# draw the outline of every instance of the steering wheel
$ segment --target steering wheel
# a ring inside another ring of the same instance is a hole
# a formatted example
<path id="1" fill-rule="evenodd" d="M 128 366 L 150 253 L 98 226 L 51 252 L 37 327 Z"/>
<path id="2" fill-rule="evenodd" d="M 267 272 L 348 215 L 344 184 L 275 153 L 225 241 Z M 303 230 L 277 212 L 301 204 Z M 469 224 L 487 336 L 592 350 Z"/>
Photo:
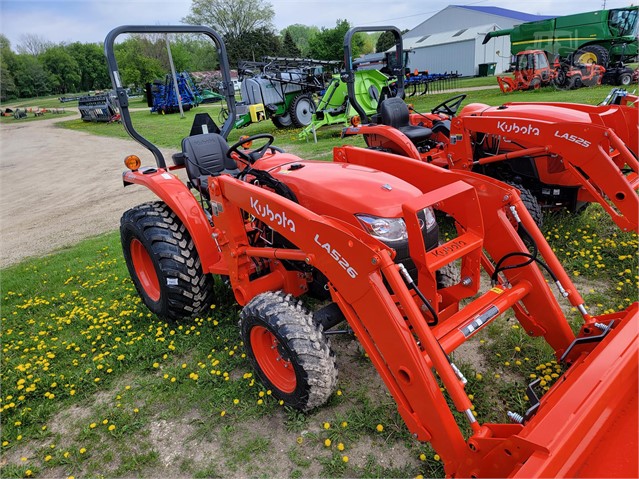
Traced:
<path id="1" fill-rule="evenodd" d="M 241 139 L 229 147 L 226 153 L 226 157 L 230 157 L 234 152 L 242 159 L 250 164 L 252 164 L 263 156 L 269 149 L 272 151 L 281 151 L 283 150 L 271 146 L 275 139 L 273 135 L 264 133 L 250 136 L 250 137 Z M 247 154 L 239 149 L 243 144 L 261 139 L 267 139 L 266 143 L 258 149 L 256 149 Z"/>
<path id="2" fill-rule="evenodd" d="M 432 114 L 445 114 L 451 117 L 455 115 L 460 106 L 463 101 L 467 96 L 466 94 L 461 94 L 446 100 L 433 108 L 431 111 Z"/>

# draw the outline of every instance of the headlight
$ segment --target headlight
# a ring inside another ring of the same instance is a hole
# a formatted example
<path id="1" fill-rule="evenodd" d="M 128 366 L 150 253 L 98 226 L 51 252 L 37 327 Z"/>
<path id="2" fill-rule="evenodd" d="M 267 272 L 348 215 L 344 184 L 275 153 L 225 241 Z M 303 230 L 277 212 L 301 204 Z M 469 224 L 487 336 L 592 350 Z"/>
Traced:
<path id="1" fill-rule="evenodd" d="M 429 207 L 422 210 L 424 214 L 425 220 L 425 225 L 427 230 L 432 228 L 436 223 L 436 219 L 435 214 L 433 208 Z"/>
<path id="2" fill-rule="evenodd" d="M 385 218 L 368 215 L 359 214 L 355 215 L 368 233 L 375 238 L 385 242 L 389 242 L 404 241 L 408 239 L 408 232 L 403 218 Z M 436 219 L 433 209 L 429 207 L 424 209 L 419 216 L 418 220 L 422 231 L 425 226 L 427 230 L 431 229 L 436 223 Z"/>
<path id="3" fill-rule="evenodd" d="M 401 218 L 384 218 L 366 215 L 355 215 L 368 233 L 375 238 L 385 242 L 389 242 L 406 240 L 408 237 L 405 221 Z"/>

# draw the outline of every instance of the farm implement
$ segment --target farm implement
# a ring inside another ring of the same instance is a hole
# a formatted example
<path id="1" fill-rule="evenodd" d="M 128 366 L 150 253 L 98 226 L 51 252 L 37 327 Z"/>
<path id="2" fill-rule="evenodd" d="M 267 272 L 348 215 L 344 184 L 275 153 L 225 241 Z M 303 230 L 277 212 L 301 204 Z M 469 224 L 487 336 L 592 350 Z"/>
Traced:
<path id="1" fill-rule="evenodd" d="M 430 74 L 426 71 L 416 71 L 405 75 L 405 91 L 407 97 L 418 95 L 424 95 L 428 93 L 436 93 L 445 90 L 453 89 L 458 87 L 458 78 L 461 76 L 457 73 Z"/>
<path id="2" fill-rule="evenodd" d="M 444 168 L 478 172 L 511 184 L 520 190 L 523 199 L 538 224 L 542 222 L 542 208 L 564 207 L 577 212 L 589 203 L 598 202 L 609 213 L 617 225 L 624 230 L 637 230 L 639 218 L 639 163 L 636 156 L 639 151 L 637 126 L 639 119 L 636 95 L 619 96 L 617 104 L 596 106 L 561 103 L 508 103 L 495 107 L 477 103 L 468 105 L 458 112 L 466 95 L 458 95 L 436 106 L 427 114 L 411 112 L 399 95 L 382 103 L 378 113 L 372 116 L 357 105 L 357 97 L 351 96 L 351 102 L 359 114 L 360 124 L 345 129 L 343 135 L 363 135 L 368 147 L 397 154 Z M 400 78 L 396 87 L 400 93 L 404 87 Z"/>
<path id="3" fill-rule="evenodd" d="M 334 163 L 307 161 L 276 148 L 271 135 L 254 135 L 229 146 L 225 140 L 235 121 L 235 106 L 224 43 L 218 34 L 205 26 L 131 26 L 114 29 L 105 40 L 107 60 L 127 132 L 152 152 L 157 165 L 143 168 L 139 157 L 127 156 L 124 184 L 148 187 L 160 200 L 127 210 L 120 221 L 124 256 L 136 288 L 148 308 L 162 318 L 178 320 L 204 313 L 212 301 L 213 275 L 227 277 L 236 300 L 242 307 L 239 326 L 248 357 L 262 383 L 287 405 L 305 411 L 323 405 L 337 386 L 337 368 L 326 331 L 346 320 L 394 398 L 407 427 L 417 440 L 430 442 L 444 462 L 446 474 L 453 477 L 637 476 L 637 397 L 639 306 L 635 303 L 619 313 L 593 316 L 512 186 L 465 170 L 450 170 L 388 152 L 347 146 L 334 149 Z M 228 120 L 213 134 L 212 120 L 196 121 L 169 168 L 159 149 L 134 130 L 113 49 L 116 37 L 128 33 L 199 33 L 217 44 L 229 111 Z M 567 370 L 541 398 L 536 383 L 530 384 L 528 411 L 509 411 L 513 423 L 487 423 L 475 416 L 464 376 L 451 360 L 450 353 L 509 310 L 529 335 L 543 337 Z M 582 327 L 575 336 L 551 288 L 582 314 Z M 436 211 L 454 218 L 456 235 L 447 241 L 439 243 Z M 327 299 L 327 304 L 311 315 L 294 298 L 306 294 Z M 444 281 L 445 271 L 455 264 L 460 273 Z M 492 279 L 490 287 L 482 288 L 481 269 Z M 186 168 L 187 185 L 171 172 Z"/>
<path id="4" fill-rule="evenodd" d="M 248 61 L 241 61 L 238 68 L 242 80 L 241 87 L 242 103 L 237 105 L 238 118 L 234 127 L 240 128 L 269 117 L 278 128 L 297 127 L 305 127 L 309 125 L 316 108 L 313 94 L 325 89 L 323 69 L 335 67 L 338 62 L 299 58 L 265 57 L 262 62 Z"/>

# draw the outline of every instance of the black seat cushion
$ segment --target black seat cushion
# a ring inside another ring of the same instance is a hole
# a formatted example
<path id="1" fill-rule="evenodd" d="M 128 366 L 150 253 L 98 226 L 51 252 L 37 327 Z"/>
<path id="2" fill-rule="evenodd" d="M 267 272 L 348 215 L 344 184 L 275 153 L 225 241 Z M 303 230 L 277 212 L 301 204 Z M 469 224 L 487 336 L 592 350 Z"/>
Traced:
<path id="1" fill-rule="evenodd" d="M 237 165 L 233 159 L 226 156 L 229 146 L 225 140 L 221 135 L 214 133 L 210 133 L 186 137 L 182 140 L 182 149 L 185 156 L 185 161 L 188 177 L 192 184 L 202 192 L 205 192 L 207 187 L 207 178 L 212 175 L 229 174 L 236 175 L 239 171 Z"/>
<path id="2" fill-rule="evenodd" d="M 430 138 L 432 134 L 432 130 L 426 127 L 414 126 L 409 123 L 409 112 L 408 107 L 404 101 L 398 97 L 393 97 L 387 99 L 382 102 L 380 110 L 381 120 L 382 124 L 396 128 L 404 134 L 414 143 L 420 143 Z"/>

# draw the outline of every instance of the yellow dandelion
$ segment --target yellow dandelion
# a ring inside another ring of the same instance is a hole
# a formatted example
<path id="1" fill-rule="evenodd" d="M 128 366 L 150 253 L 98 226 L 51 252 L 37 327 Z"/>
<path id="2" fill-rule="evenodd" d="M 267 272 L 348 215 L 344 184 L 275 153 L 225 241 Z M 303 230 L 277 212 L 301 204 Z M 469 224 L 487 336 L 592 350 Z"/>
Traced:
<path id="1" fill-rule="evenodd" d="M 328 437 L 326 440 L 325 438 L 324 445 L 326 447 L 330 447 L 332 443 L 332 442 Z"/>
<path id="2" fill-rule="evenodd" d="M 345 448 L 344 444 L 340 442 L 339 444 L 338 442 L 337 448 L 339 451 L 343 451 Z"/>
<path id="3" fill-rule="evenodd" d="M 113 424 L 111 424 L 110 426 L 109 424 L 108 430 L 110 431 L 114 431 L 116 428 L 117 427 Z"/>
<path id="4" fill-rule="evenodd" d="M 331 426 L 329 422 L 324 422 L 323 424 L 323 428 L 326 430 L 330 429 Z"/>
<path id="5" fill-rule="evenodd" d="M 384 428 L 382 424 L 378 424 L 376 427 L 377 432 L 383 432 Z"/>
<path id="6" fill-rule="evenodd" d="M 343 457 L 342 455 L 342 460 L 344 463 L 348 463 L 349 459 L 349 457 L 345 455 Z"/>

